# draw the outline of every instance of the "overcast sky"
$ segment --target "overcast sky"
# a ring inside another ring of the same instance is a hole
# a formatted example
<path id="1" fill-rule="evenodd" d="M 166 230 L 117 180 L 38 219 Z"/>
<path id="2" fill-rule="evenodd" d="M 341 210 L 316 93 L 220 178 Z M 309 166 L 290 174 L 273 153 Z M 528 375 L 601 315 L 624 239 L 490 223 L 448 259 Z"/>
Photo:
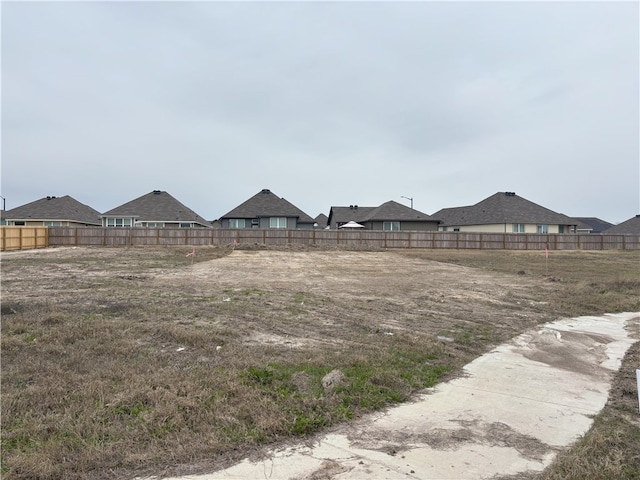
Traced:
<path id="1" fill-rule="evenodd" d="M 640 213 L 639 94 L 639 2 L 616 3 L 502 2 L 336 2 L 225 3 L 213 2 L 1 2 L 2 51 L 2 192 L 8 210 L 49 195 L 69 195 L 102 213 L 156 189 L 165 190 L 204 218 L 215 220 L 266 187 L 313 217 L 343 205 L 377 206 L 389 200 L 410 204 L 429 215 L 444 207 L 472 205 L 499 191 L 512 191 L 529 200 L 568 216 L 594 216 L 616 224 Z"/>

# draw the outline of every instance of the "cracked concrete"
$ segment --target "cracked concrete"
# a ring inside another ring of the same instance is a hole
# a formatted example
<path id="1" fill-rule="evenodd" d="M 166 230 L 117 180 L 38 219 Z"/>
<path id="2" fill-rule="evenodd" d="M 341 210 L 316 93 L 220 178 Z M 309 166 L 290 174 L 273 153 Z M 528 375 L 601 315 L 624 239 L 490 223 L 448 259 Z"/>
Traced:
<path id="1" fill-rule="evenodd" d="M 289 480 L 358 479 L 479 479 L 541 471 L 552 462 L 558 451 L 568 446 L 590 428 L 593 418 L 606 403 L 612 377 L 627 350 L 636 340 L 629 335 L 626 326 L 636 328 L 640 321 L 640 312 L 574 318 L 557 321 L 526 332 L 473 361 L 464 368 L 465 375 L 431 389 L 414 401 L 335 429 L 313 442 L 272 451 L 262 460 L 246 460 L 227 469 L 204 475 L 181 477 L 171 480 L 265 479 Z"/>

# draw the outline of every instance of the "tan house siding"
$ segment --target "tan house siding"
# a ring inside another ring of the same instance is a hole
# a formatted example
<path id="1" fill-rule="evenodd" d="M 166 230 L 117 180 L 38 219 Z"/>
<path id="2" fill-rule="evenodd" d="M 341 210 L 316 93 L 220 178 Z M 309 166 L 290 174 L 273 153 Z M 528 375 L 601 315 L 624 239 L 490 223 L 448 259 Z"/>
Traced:
<path id="1" fill-rule="evenodd" d="M 513 224 L 509 223 L 510 224 L 498 224 L 476 225 L 465 225 L 440 227 L 438 231 L 456 232 L 454 231 L 473 233 L 538 233 L 538 224 L 524 224 L 524 232 L 513 232 Z M 560 234 L 560 225 L 548 225 L 548 234 Z M 565 225 L 563 229 L 563 233 L 571 233 L 571 228 L 569 225 Z"/>
<path id="2" fill-rule="evenodd" d="M 46 226 L 45 224 L 46 220 L 25 220 L 23 225 L 21 224 L 17 226 L 38 227 Z M 84 223 L 78 222 L 65 221 L 53 220 L 49 220 L 52 221 L 58 222 L 61 224 L 55 226 L 84 226 Z M 15 226 L 15 220 L 8 220 L 6 225 L 11 226 Z"/>

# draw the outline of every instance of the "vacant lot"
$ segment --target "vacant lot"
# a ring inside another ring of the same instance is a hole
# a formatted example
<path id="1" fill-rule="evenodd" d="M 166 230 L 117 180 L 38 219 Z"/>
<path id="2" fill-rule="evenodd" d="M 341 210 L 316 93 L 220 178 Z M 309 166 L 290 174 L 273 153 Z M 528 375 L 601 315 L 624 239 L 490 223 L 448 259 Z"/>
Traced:
<path id="1" fill-rule="evenodd" d="M 409 398 L 415 392 L 456 373 L 468 361 L 534 324 L 566 316 L 640 310 L 640 252 L 553 252 L 547 261 L 542 252 L 412 251 L 324 251 L 200 248 L 191 257 L 189 248 L 96 249 L 68 248 L 2 254 L 2 474 L 4 478 L 130 478 L 135 475 L 184 473 L 223 467 L 271 443 L 311 434 L 323 428 Z M 614 397 L 595 428 L 614 428 L 619 442 L 608 441 L 601 462 L 614 475 L 639 475 L 640 425 L 629 411 L 635 392 L 629 376 L 638 345 L 630 350 Z M 548 472 L 549 478 L 594 478 L 587 475 L 571 477 L 562 473 L 598 456 L 587 438 Z M 322 378 L 337 369 L 343 379 L 330 389 L 323 387 Z M 594 443 L 611 436 L 593 431 Z"/>

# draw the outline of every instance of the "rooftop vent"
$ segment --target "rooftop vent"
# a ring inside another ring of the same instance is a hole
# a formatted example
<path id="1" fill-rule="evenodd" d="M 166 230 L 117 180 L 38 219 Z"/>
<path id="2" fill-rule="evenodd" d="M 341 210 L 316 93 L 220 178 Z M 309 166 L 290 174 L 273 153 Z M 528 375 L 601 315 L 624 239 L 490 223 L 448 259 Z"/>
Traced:
<path id="1" fill-rule="evenodd" d="M 267 194 L 271 193 L 269 189 L 263 189 L 262 188 L 261 193 L 266 194 Z"/>
<path id="2" fill-rule="evenodd" d="M 57 197 L 53 196 L 47 196 L 47 198 L 46 196 L 47 200 L 55 199 Z"/>
<path id="3" fill-rule="evenodd" d="M 156 195 L 163 193 L 159 190 L 155 190 L 154 189 L 153 194 L 157 194 Z"/>
<path id="4" fill-rule="evenodd" d="M 515 192 L 505 192 L 505 196 L 514 196 L 516 195 Z"/>

